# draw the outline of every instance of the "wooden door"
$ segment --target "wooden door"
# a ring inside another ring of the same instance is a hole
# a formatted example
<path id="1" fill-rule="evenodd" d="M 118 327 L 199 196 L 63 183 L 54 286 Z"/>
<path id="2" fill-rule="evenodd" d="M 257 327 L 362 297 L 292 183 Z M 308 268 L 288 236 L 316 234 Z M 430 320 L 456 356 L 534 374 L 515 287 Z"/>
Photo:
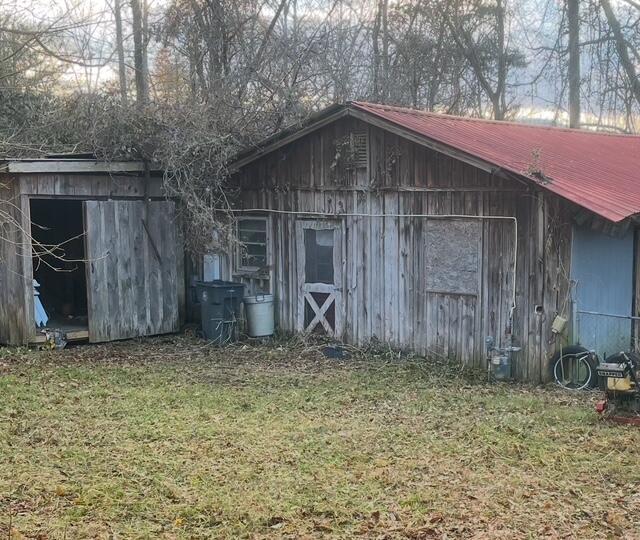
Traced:
<path id="1" fill-rule="evenodd" d="M 84 205 L 89 336 L 90 342 L 99 342 L 179 331 L 179 288 L 182 284 L 179 274 L 182 254 L 178 246 L 178 233 L 175 218 L 175 204 L 170 201 L 86 201 Z"/>
<path id="2" fill-rule="evenodd" d="M 305 221 L 296 222 L 297 272 L 299 291 L 297 330 L 307 333 L 317 332 L 340 338 L 342 334 L 344 321 L 343 286 L 344 273 L 343 269 L 345 258 L 343 251 L 344 228 L 342 222 L 333 220 Z"/>

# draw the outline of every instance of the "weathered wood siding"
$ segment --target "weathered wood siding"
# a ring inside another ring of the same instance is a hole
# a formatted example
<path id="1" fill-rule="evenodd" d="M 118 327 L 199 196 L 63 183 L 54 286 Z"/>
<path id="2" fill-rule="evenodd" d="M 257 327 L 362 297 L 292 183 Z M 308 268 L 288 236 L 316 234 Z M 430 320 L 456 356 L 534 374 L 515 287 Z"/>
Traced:
<path id="1" fill-rule="evenodd" d="M 28 310 L 28 299 L 33 297 L 31 282 L 31 250 L 30 243 L 23 233 L 23 229 L 29 230 L 29 204 L 19 193 L 19 183 L 15 178 L 7 175 L 0 175 L 0 211 L 8 216 L 7 222 L 0 218 L 0 343 L 8 343 L 19 344 L 26 343 L 31 335 L 31 326 L 35 327 L 33 309 Z M 31 325 L 26 325 L 27 320 L 31 320 Z M 29 282 L 29 291 L 25 286 Z"/>
<path id="2" fill-rule="evenodd" d="M 152 177 L 146 180 L 141 177 L 120 175 L 72 174 L 23 174 L 15 177 L 19 180 L 18 190 L 20 194 L 28 197 L 55 198 L 103 199 L 110 198 L 141 198 L 145 196 L 156 198 L 163 198 L 162 187 L 162 180 L 156 177 Z"/>
<path id="3" fill-rule="evenodd" d="M 296 220 L 313 217 L 304 213 L 326 213 L 344 217 L 346 247 L 343 312 L 345 341 L 360 344 L 378 339 L 395 347 L 462 360 L 477 367 L 484 366 L 484 336 L 491 335 L 507 345 L 513 284 L 516 279 L 517 303 L 513 321 L 514 342 L 524 347 L 515 365 L 516 378 L 538 382 L 547 379 L 547 361 L 555 345 L 549 326 L 567 295 L 570 248 L 570 208 L 564 203 L 518 181 L 494 175 L 380 129 L 352 119 L 344 119 L 324 127 L 244 167 L 238 174 L 243 209 L 266 209 L 276 211 L 269 213 L 273 248 L 270 288 L 276 294 L 278 325 L 285 330 L 295 330 L 300 291 L 296 278 Z M 429 218 L 396 216 L 415 215 L 516 216 L 518 253 L 517 272 L 513 272 L 515 240 L 513 220 L 479 219 L 480 284 L 477 295 L 428 290 L 426 274 L 430 256 L 425 233 Z M 335 164 L 336 141 L 352 132 L 368 132 L 369 162 L 367 167 L 350 171 Z"/>
<path id="4" fill-rule="evenodd" d="M 0 237 L 0 343 L 16 345 L 29 343 L 35 334 L 33 307 L 32 267 L 30 233 L 30 198 L 58 198 L 88 200 L 127 199 L 140 200 L 144 198 L 164 200 L 161 178 L 153 177 L 146 180 L 142 177 L 125 175 L 60 173 L 56 174 L 0 174 L 0 207 L 14 215 L 21 227 L 5 226 Z M 176 283 L 179 320 L 184 321 L 185 307 L 184 258 L 181 246 L 175 255 L 172 247 L 166 256 L 176 258 Z M 121 249 L 130 249 L 132 262 L 140 255 L 133 238 L 121 238 Z M 178 224 L 172 221 L 165 226 L 170 227 L 179 235 Z M 182 239 L 176 239 L 177 245 L 182 246 Z M 163 230 L 159 232 L 161 238 L 167 232 Z M 163 216 L 170 221 L 171 216 Z M 174 286 L 172 277 L 170 286 Z"/>
<path id="5" fill-rule="evenodd" d="M 85 206 L 89 335 L 90 342 L 98 342 L 174 332 L 179 331 L 179 267 L 180 253 L 178 246 L 175 205 L 174 201 L 86 201 Z"/>

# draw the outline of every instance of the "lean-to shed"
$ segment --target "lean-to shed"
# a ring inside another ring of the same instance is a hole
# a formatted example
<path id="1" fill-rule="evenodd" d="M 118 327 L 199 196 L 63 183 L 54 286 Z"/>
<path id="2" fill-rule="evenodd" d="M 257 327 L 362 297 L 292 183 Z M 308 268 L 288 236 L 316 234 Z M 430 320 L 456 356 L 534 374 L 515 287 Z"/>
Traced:
<path id="1" fill-rule="evenodd" d="M 561 342 L 579 342 L 605 355 L 630 347 L 638 334 L 635 316 L 640 315 L 636 217 L 640 211 L 640 137 L 462 118 L 367 103 L 355 102 L 328 108 L 304 124 L 287 129 L 240 155 L 233 165 L 241 195 L 237 213 L 239 236 L 246 246 L 232 257 L 229 272 L 253 289 L 276 294 L 278 326 L 287 331 L 322 332 L 359 345 L 376 339 L 398 348 L 457 359 L 483 367 L 485 336 L 494 336 L 501 345 L 521 345 L 513 370 L 516 378 L 535 382 L 548 380 L 548 360 Z M 551 326 L 557 315 L 570 321 L 564 335 L 554 335 Z"/>
<path id="2" fill-rule="evenodd" d="M 68 340 L 88 339 L 92 343 L 178 331 L 183 317 L 184 305 L 184 254 L 176 219 L 175 203 L 162 195 L 162 177 L 146 170 L 141 162 L 104 162 L 86 157 L 59 156 L 49 159 L 0 161 L 0 343 L 13 345 L 42 342 L 45 337 L 36 325 L 35 309 L 39 299 L 46 313 L 48 329 L 63 331 Z"/>

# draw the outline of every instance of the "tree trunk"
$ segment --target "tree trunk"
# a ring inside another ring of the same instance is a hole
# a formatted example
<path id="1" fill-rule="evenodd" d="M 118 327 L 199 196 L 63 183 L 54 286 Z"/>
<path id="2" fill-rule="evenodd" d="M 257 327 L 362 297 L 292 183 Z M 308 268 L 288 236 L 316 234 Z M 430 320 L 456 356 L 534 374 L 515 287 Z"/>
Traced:
<path id="1" fill-rule="evenodd" d="M 379 41 L 381 14 L 380 4 L 379 2 L 372 30 L 372 52 L 373 56 L 372 69 L 372 80 L 373 100 L 377 102 L 380 101 L 380 60 Z"/>
<path id="2" fill-rule="evenodd" d="M 494 120 L 504 120 L 506 109 L 506 91 L 507 69 L 505 23 L 505 9 L 501 0 L 497 0 L 496 21 L 496 30 L 499 48 L 498 53 L 498 72 L 497 77 L 498 79 L 494 97 L 492 96 Z"/>
<path id="3" fill-rule="evenodd" d="M 569 58 L 568 69 L 569 91 L 569 124 L 571 128 L 580 128 L 581 109 L 580 96 L 580 51 L 579 42 L 580 30 L 579 7 L 579 0 L 567 0 L 568 21 L 569 35 Z"/>
<path id="4" fill-rule="evenodd" d="M 126 107 L 127 101 L 127 93 L 126 70 L 124 52 L 121 5 L 120 0 L 114 0 L 114 9 L 116 32 L 116 41 L 118 61 L 118 65 L 119 83 L 122 105 Z"/>
<path id="5" fill-rule="evenodd" d="M 142 9 L 140 4 L 140 0 L 130 0 L 133 24 L 134 52 L 135 81 L 136 85 L 136 97 L 138 106 L 142 107 L 148 103 L 148 82 L 147 63 L 145 57 L 146 46 L 143 31 L 144 26 Z"/>
<path id="6" fill-rule="evenodd" d="M 383 71 L 382 82 L 382 92 L 383 102 L 386 103 L 390 95 L 390 71 L 389 48 L 388 12 L 389 0 L 381 0 L 382 11 L 381 15 L 382 29 L 382 67 Z"/>
<path id="7" fill-rule="evenodd" d="M 150 79 L 149 75 L 148 56 L 148 47 L 150 32 L 149 34 L 148 18 L 149 12 L 147 0 L 142 0 L 141 11 L 142 9 L 142 70 L 146 88 L 145 101 L 148 99 Z"/>
<path id="8" fill-rule="evenodd" d="M 450 14 L 445 14 L 445 22 L 449 28 L 453 39 L 460 52 L 464 55 L 474 73 L 479 87 L 491 103 L 494 120 L 504 120 L 507 111 L 506 96 L 507 79 L 509 67 L 507 55 L 505 22 L 506 14 L 502 0 L 497 0 L 495 13 L 496 55 L 496 62 L 497 66 L 495 76 L 497 80 L 494 90 L 491 79 L 491 73 L 486 68 L 478 53 L 478 46 L 475 42 L 470 32 L 464 29 L 459 20 L 454 23 L 451 18 Z M 482 109 L 482 103 L 478 103 L 478 109 Z"/>

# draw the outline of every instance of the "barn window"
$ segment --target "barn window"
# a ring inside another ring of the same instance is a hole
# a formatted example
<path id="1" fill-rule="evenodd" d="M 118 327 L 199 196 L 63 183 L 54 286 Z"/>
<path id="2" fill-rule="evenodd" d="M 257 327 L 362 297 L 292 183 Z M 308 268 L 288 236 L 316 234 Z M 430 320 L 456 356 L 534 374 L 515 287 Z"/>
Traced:
<path id="1" fill-rule="evenodd" d="M 252 217 L 239 218 L 237 224 L 238 238 L 241 244 L 238 251 L 236 259 L 237 270 L 243 271 L 256 272 L 266 270 L 268 263 L 268 218 L 264 217 Z"/>
<path id="2" fill-rule="evenodd" d="M 443 219 L 426 221 L 425 239 L 426 275 L 426 289 L 433 292 L 457 294 L 477 295 L 479 278 L 479 246 L 481 234 L 480 224 L 476 221 L 468 220 Z"/>

